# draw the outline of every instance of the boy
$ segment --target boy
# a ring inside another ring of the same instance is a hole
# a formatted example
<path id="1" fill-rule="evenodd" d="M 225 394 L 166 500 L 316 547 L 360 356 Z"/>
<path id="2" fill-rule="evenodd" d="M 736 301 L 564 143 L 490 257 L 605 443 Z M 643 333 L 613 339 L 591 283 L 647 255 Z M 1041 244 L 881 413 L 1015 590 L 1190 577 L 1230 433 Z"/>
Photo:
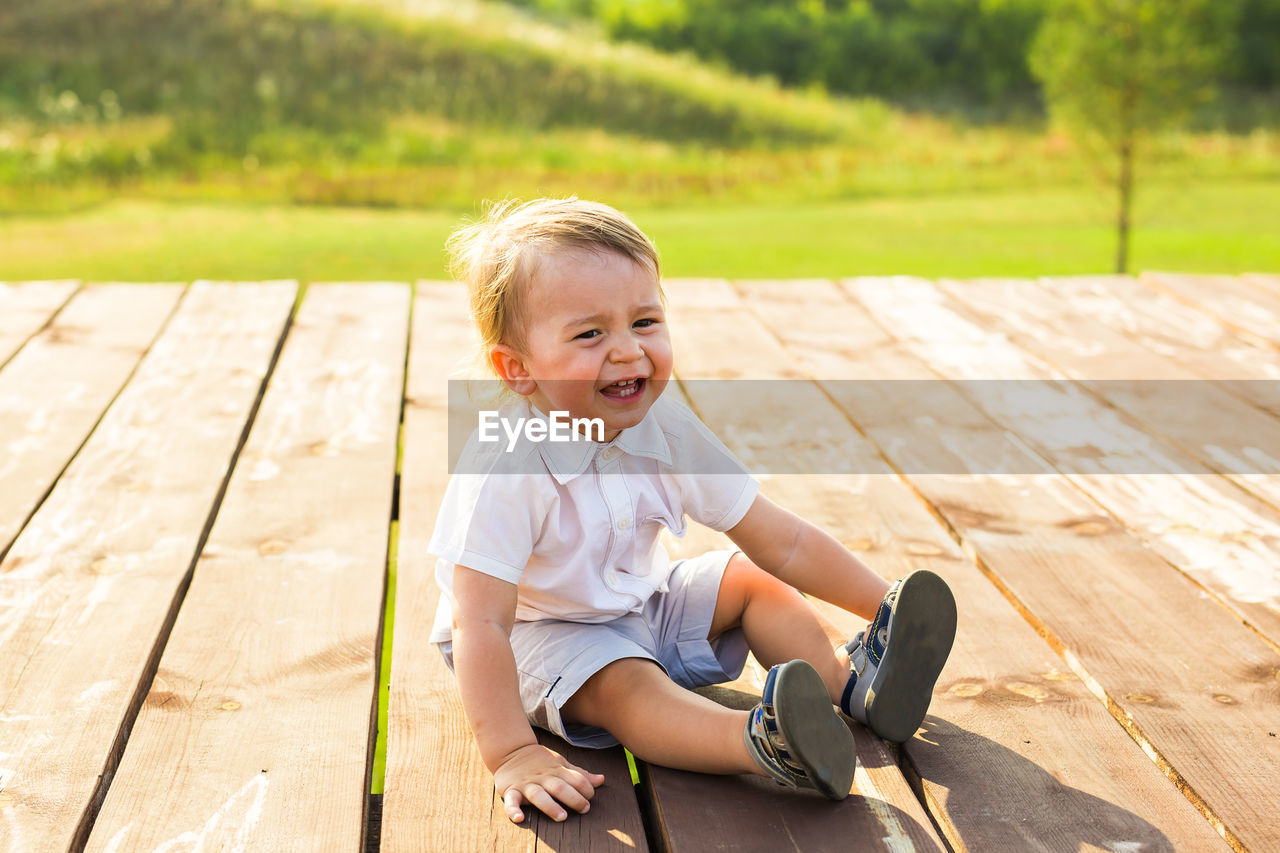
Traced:
<path id="1" fill-rule="evenodd" d="M 673 367 L 655 247 L 624 215 L 604 205 L 569 199 L 502 205 L 449 240 L 456 268 L 469 287 L 472 311 L 489 364 L 513 396 L 498 414 L 507 424 L 562 418 L 600 426 L 590 440 L 546 441 L 549 430 L 523 431 L 524 440 L 485 442 L 473 433 L 447 489 L 430 547 L 444 593 L 432 636 L 456 674 L 463 706 L 511 821 L 521 822 L 528 804 L 557 820 L 585 811 L 602 778 L 537 743 L 532 724 L 586 747 L 622 744 L 644 761 L 706 773 L 755 773 L 838 800 L 849 795 L 855 764 L 852 736 L 834 706 L 891 741 L 908 740 L 920 725 L 953 639 L 956 615 L 952 594 L 936 575 L 919 571 L 891 587 L 831 537 L 758 494 L 758 482 L 687 408 L 661 396 Z M 749 649 L 770 670 L 760 703 L 750 713 L 725 708 L 688 689 L 737 678 Z M 727 534 L 739 549 L 671 563 L 657 539 L 663 526 L 682 535 L 687 517 Z M 865 632 L 840 644 L 800 590 L 874 620 Z"/>

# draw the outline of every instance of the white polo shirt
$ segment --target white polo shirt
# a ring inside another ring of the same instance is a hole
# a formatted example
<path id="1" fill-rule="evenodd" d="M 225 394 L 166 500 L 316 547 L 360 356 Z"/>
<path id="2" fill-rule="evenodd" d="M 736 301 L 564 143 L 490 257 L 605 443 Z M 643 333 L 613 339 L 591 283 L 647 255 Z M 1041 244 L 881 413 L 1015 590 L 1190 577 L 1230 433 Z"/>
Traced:
<path id="1" fill-rule="evenodd" d="M 742 464 L 686 406 L 664 395 L 653 405 L 640 424 L 622 431 L 612 442 L 530 440 L 524 432 L 509 451 L 506 432 L 498 429 L 499 441 L 484 443 L 474 431 L 460 457 L 439 511 L 429 550 L 437 556 L 436 579 L 443 592 L 430 639 L 436 643 L 451 639 L 452 571 L 458 564 L 518 585 L 517 621 L 556 619 L 588 623 L 604 622 L 638 610 L 655 591 L 666 591 L 671 562 L 657 538 L 664 527 L 681 537 L 686 529 L 685 517 L 721 532 L 735 526 L 751 507 L 760 485 Z M 518 417 L 548 419 L 521 398 L 503 404 L 498 416 L 513 424 Z"/>

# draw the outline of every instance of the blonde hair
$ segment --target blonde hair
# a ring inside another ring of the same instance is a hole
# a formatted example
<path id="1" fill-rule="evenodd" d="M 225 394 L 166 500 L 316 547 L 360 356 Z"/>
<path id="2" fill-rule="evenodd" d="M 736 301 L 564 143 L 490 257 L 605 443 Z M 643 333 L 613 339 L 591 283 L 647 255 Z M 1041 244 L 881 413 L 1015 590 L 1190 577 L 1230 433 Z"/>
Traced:
<path id="1" fill-rule="evenodd" d="M 542 199 L 524 203 L 512 200 L 490 205 L 481 220 L 456 229 L 447 241 L 453 277 L 467 285 L 472 317 L 479 333 L 483 357 L 500 343 L 521 349 L 524 343 L 521 322 L 526 316 L 525 296 L 541 259 L 557 251 L 574 250 L 617 253 L 637 264 L 649 268 L 660 281 L 660 266 L 657 250 L 651 240 L 625 215 L 608 205 L 572 198 Z"/>

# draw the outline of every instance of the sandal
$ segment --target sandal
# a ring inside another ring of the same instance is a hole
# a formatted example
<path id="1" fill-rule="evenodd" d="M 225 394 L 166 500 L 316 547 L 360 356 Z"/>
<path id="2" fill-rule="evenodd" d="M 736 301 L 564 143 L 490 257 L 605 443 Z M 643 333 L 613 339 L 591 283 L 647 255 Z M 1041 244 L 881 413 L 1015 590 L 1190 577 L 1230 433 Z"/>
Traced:
<path id="1" fill-rule="evenodd" d="M 934 687 L 953 645 L 957 618 L 955 600 L 948 586 L 937 574 L 920 569 L 895 583 L 885 597 L 871 623 L 845 646 L 851 661 L 851 675 L 840 701 L 841 710 L 850 717 L 863 723 L 879 736 L 889 741 L 904 742 L 914 735 L 926 715 Z"/>
<path id="2" fill-rule="evenodd" d="M 794 660 L 771 668 L 766 679 L 761 702 L 752 710 L 744 731 L 744 737 L 748 750 L 762 770 L 785 787 L 814 789 L 830 799 L 841 800 L 849 795 L 856 763 L 853 737 L 847 726 L 835 712 L 825 685 L 815 669 L 804 660 Z"/>

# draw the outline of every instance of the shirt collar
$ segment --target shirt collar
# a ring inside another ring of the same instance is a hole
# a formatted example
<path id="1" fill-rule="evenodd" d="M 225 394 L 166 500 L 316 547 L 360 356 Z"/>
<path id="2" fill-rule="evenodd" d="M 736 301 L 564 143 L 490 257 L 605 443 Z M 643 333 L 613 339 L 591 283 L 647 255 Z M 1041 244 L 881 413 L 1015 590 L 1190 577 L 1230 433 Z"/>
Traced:
<path id="1" fill-rule="evenodd" d="M 653 406 L 639 424 L 621 431 L 614 441 L 606 445 L 587 440 L 562 442 L 543 441 L 538 443 L 538 450 L 549 471 L 559 484 L 563 485 L 586 471 L 598 452 L 609 446 L 614 446 L 631 455 L 649 458 L 668 465 L 672 462 L 671 451 L 665 435 L 654 414 Z M 530 403 L 526 403 L 531 416 L 547 420 L 548 416 Z"/>
<path id="2" fill-rule="evenodd" d="M 673 463 L 669 444 L 654 411 L 661 402 L 661 397 L 650 408 L 640 423 L 635 426 L 623 430 L 615 439 L 613 444 L 629 454 L 653 459 L 667 465 Z"/>

